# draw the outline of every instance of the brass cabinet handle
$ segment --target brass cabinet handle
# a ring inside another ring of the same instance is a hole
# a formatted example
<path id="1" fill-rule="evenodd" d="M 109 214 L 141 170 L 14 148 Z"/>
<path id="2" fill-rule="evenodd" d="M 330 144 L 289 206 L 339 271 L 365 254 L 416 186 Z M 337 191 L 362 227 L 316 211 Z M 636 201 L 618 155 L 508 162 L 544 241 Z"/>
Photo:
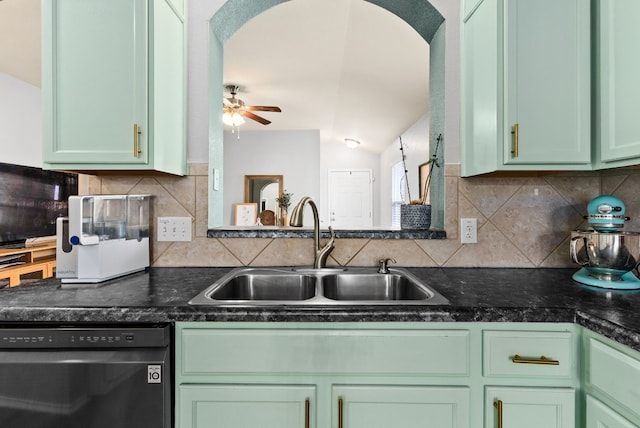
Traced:
<path id="1" fill-rule="evenodd" d="M 344 399 L 340 398 L 338 400 L 338 428 L 343 428 L 343 400 Z"/>
<path id="2" fill-rule="evenodd" d="M 136 123 L 134 123 L 133 128 L 133 135 L 134 153 L 134 157 L 136 157 L 136 159 L 141 152 L 141 151 L 139 147 L 139 136 L 141 132 L 139 125 Z"/>
<path id="3" fill-rule="evenodd" d="M 514 158 L 519 156 L 519 124 L 517 123 L 515 124 L 514 124 L 512 129 L 513 139 L 513 148 L 511 152 Z"/>
<path id="4" fill-rule="evenodd" d="M 512 363 L 527 364 L 550 365 L 559 365 L 559 361 L 557 360 L 550 359 L 542 355 L 540 358 L 524 358 L 516 354 L 512 358 Z"/>
<path id="5" fill-rule="evenodd" d="M 309 428 L 310 426 L 310 401 L 311 400 L 307 399 L 305 401 L 305 428 Z"/>
<path id="6" fill-rule="evenodd" d="M 497 428 L 502 428 L 503 426 L 503 402 L 500 400 L 495 400 L 493 404 L 494 408 L 496 408 L 497 412 Z"/>

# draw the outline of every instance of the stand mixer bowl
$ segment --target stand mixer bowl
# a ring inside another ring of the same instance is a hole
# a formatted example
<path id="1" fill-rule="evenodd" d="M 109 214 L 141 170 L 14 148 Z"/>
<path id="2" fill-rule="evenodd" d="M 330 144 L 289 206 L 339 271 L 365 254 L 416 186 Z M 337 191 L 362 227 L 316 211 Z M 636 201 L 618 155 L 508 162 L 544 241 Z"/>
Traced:
<path id="1" fill-rule="evenodd" d="M 593 230 L 576 230 L 571 235 L 570 253 L 574 262 L 582 266 L 589 272 L 589 276 L 599 280 L 608 281 L 623 281 L 622 276 L 630 271 L 637 270 L 640 258 L 640 232 L 601 232 Z"/>

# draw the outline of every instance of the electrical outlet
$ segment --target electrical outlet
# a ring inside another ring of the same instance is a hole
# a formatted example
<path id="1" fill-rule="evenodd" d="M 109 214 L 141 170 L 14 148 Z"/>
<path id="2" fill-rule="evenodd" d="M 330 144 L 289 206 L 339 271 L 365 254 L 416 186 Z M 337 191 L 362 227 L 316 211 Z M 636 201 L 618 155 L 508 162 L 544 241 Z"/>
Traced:
<path id="1" fill-rule="evenodd" d="M 478 242 L 477 229 L 477 218 L 460 218 L 461 230 L 461 243 L 473 244 Z"/>
<path id="2" fill-rule="evenodd" d="M 192 221 L 191 217 L 158 217 L 157 240 L 159 241 L 188 242 L 192 241 Z"/>

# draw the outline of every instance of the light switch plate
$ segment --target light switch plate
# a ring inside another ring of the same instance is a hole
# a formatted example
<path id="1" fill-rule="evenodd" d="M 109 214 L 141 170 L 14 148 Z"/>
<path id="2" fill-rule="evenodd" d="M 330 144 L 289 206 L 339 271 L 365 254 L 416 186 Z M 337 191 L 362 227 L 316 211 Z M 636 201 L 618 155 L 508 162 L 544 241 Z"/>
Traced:
<path id="1" fill-rule="evenodd" d="M 192 241 L 192 221 L 191 217 L 158 217 L 157 232 L 157 241 L 188 242 Z"/>
<path id="2" fill-rule="evenodd" d="M 220 173 L 219 169 L 215 168 L 213 170 L 213 190 L 218 191 L 220 186 Z"/>

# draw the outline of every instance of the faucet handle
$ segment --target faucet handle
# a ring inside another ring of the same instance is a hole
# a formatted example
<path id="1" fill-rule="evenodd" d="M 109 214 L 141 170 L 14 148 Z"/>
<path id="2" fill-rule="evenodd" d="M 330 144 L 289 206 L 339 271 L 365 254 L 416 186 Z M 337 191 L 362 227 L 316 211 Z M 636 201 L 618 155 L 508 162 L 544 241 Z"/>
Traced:
<path id="1" fill-rule="evenodd" d="M 383 274 L 387 274 L 389 273 L 388 264 L 389 262 L 395 264 L 396 260 L 392 258 L 383 258 L 379 260 L 379 266 L 378 273 Z"/>
<path id="2" fill-rule="evenodd" d="M 335 241 L 335 233 L 331 226 L 330 227 L 329 225 L 328 230 L 330 234 L 330 244 L 331 242 L 332 246 Z"/>

